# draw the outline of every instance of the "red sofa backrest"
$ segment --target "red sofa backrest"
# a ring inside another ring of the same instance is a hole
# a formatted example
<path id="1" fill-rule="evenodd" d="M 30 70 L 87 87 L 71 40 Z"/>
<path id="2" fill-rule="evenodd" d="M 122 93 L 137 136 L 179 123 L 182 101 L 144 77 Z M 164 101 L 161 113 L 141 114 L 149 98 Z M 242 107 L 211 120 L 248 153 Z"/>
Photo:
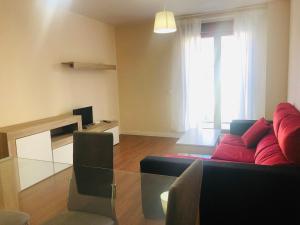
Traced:
<path id="1" fill-rule="evenodd" d="M 255 164 L 262 165 L 277 165 L 292 164 L 286 158 L 283 154 L 281 149 L 278 143 L 278 141 L 273 131 L 270 131 L 268 135 L 267 135 L 263 138 L 262 139 L 257 146 L 255 154 Z"/>
<path id="2" fill-rule="evenodd" d="M 276 108 L 276 109 L 274 113 L 273 120 L 274 132 L 276 137 L 278 138 L 278 131 L 281 123 L 283 119 L 291 115 L 300 115 L 300 113 L 294 106 L 289 103 L 280 103 Z"/>
<path id="3" fill-rule="evenodd" d="M 295 163 L 300 164 L 300 112 L 292 105 L 288 103 L 280 103 L 277 107 L 274 113 L 274 132 L 278 140 L 279 145 L 284 156 L 291 162 Z"/>

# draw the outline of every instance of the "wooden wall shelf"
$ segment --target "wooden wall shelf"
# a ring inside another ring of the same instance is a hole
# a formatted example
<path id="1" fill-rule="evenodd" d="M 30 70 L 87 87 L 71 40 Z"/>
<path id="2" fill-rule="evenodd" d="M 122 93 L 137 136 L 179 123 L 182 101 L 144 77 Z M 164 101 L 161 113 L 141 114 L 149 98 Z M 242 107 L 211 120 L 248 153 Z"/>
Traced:
<path id="1" fill-rule="evenodd" d="M 99 64 L 94 63 L 90 63 L 72 62 L 63 62 L 62 65 L 68 66 L 68 67 L 79 70 L 82 69 L 100 70 L 116 70 L 116 65 L 111 65 L 103 64 L 99 63 Z"/>

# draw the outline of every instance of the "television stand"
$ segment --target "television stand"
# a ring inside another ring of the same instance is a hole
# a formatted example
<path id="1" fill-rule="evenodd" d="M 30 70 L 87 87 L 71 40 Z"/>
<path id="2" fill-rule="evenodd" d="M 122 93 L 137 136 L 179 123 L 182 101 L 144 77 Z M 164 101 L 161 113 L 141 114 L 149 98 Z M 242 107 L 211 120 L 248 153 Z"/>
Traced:
<path id="1" fill-rule="evenodd" d="M 87 132 L 105 132 L 112 133 L 114 138 L 114 145 L 118 144 L 119 142 L 119 125 L 118 121 L 110 121 L 110 123 L 109 123 L 102 121 L 99 123 L 97 123 L 89 125 L 82 131 Z"/>
<path id="2" fill-rule="evenodd" d="M 81 126 L 84 128 L 82 129 L 90 129 L 88 128 L 95 125 L 95 123 L 91 123 L 93 124 L 85 125 Z"/>

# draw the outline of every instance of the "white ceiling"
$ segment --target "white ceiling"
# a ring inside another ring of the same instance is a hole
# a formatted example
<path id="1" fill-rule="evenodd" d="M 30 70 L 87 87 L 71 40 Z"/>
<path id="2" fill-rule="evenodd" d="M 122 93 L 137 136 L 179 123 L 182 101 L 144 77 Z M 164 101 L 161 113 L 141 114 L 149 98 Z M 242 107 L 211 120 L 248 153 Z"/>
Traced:
<path id="1" fill-rule="evenodd" d="M 166 0 L 97 0 L 68 0 L 69 2 L 71 11 L 111 24 L 117 25 L 126 23 L 130 23 L 153 18 L 156 12 L 162 10 L 166 1 L 166 9 L 173 11 L 177 15 L 183 15 L 199 13 L 206 13 L 210 11 L 215 11 L 224 10 L 253 5 L 272 1 L 270 0 Z"/>

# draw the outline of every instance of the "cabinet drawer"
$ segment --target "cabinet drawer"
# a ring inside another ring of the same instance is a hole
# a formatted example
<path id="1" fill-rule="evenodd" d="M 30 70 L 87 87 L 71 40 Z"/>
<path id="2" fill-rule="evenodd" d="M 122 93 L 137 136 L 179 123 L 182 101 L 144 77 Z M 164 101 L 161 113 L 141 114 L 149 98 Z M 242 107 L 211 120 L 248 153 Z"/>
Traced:
<path id="1" fill-rule="evenodd" d="M 17 155 L 19 158 L 32 159 L 46 161 L 53 161 L 52 157 L 51 138 L 50 131 L 45 131 L 47 132 L 44 132 L 25 137 L 16 140 L 17 151 Z"/>
<path id="2" fill-rule="evenodd" d="M 105 131 L 103 132 L 112 133 L 113 135 L 113 144 L 115 145 L 119 143 L 119 127 L 118 126 Z"/>

